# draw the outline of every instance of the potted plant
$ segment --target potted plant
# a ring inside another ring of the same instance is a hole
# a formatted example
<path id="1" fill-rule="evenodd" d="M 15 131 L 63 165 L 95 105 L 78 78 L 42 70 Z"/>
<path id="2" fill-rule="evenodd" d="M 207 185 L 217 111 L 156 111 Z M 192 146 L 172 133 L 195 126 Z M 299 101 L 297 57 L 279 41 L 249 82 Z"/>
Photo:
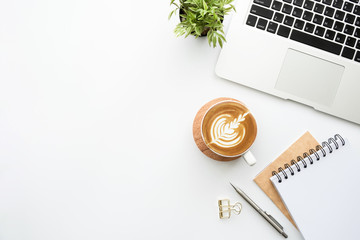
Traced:
<path id="1" fill-rule="evenodd" d="M 168 18 L 170 19 L 177 12 L 179 12 L 180 22 L 176 27 L 174 31 L 177 37 L 185 35 L 185 38 L 191 34 L 197 38 L 201 36 L 207 36 L 208 42 L 210 46 L 216 47 L 217 43 L 222 47 L 224 42 L 226 42 L 223 29 L 223 24 L 224 16 L 233 10 L 235 11 L 235 7 L 231 4 L 234 0 L 178 0 L 179 2 L 175 2 L 175 0 L 171 0 L 170 6 L 171 5 L 176 7 L 170 13 Z"/>

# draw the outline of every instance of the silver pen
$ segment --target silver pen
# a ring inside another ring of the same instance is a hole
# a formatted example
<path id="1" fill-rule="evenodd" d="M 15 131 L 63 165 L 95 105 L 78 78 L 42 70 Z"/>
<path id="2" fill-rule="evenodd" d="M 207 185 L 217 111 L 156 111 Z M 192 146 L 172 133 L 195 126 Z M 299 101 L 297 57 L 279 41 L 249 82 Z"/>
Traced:
<path id="1" fill-rule="evenodd" d="M 264 211 L 251 199 L 245 194 L 242 190 L 230 183 L 231 185 L 239 195 L 245 199 L 255 210 L 271 224 L 276 230 L 286 238 L 289 236 L 284 232 L 284 231 L 282 226 L 269 214 Z"/>

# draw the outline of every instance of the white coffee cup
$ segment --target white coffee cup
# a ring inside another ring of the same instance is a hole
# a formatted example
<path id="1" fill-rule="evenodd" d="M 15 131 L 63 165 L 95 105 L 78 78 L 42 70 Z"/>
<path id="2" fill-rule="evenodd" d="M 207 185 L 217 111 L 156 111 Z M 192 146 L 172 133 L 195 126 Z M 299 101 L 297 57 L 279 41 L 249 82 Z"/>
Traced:
<path id="1" fill-rule="evenodd" d="M 228 98 L 219 98 L 211 101 L 204 105 L 199 111 L 194 120 L 193 128 L 194 140 L 201 151 L 206 155 L 216 160 L 227 161 L 236 159 L 242 156 L 249 165 L 253 165 L 257 162 L 254 156 L 250 151 L 250 148 L 254 142 L 257 134 L 257 125 L 254 116 L 244 104 L 236 99 Z"/>

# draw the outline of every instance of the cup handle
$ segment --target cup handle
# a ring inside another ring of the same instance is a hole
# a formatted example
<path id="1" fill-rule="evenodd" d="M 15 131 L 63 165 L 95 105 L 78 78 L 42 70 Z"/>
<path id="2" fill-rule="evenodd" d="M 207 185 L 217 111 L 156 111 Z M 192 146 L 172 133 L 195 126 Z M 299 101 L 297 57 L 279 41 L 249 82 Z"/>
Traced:
<path id="1" fill-rule="evenodd" d="M 243 157 L 247 163 L 251 166 L 255 164 L 256 163 L 256 159 L 253 154 L 249 151 L 247 151 L 243 156 Z"/>

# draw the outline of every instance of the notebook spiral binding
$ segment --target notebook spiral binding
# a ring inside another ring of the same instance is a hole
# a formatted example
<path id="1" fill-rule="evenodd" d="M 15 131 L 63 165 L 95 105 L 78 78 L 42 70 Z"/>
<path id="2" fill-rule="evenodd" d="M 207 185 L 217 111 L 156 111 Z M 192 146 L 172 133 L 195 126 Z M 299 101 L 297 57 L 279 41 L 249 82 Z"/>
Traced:
<path id="1" fill-rule="evenodd" d="M 320 157 L 326 157 L 327 152 L 323 149 L 326 147 L 329 151 L 330 154 L 335 150 L 339 149 L 339 144 L 336 140 L 340 140 L 343 147 L 345 145 L 345 141 L 340 134 L 335 134 L 333 138 L 329 138 L 328 141 L 324 141 L 321 145 L 316 145 L 315 150 L 310 148 L 309 153 L 305 152 L 304 151 L 303 156 L 297 156 L 296 161 L 293 158 L 288 165 L 288 163 L 284 164 L 284 168 L 280 167 L 279 166 L 278 171 L 272 171 L 272 176 L 276 176 L 280 184 L 283 180 L 281 176 L 282 174 L 284 179 L 288 179 L 289 177 L 285 170 L 288 169 L 290 173 L 290 175 L 295 175 L 295 172 L 300 172 L 301 170 L 300 164 L 302 164 L 304 169 L 308 167 L 308 165 L 304 158 L 307 158 L 310 164 L 313 164 L 315 160 L 318 161 L 322 158 Z M 333 143 L 335 147 L 335 149 L 329 145 Z M 291 167 L 295 165 L 296 169 L 295 170 Z M 321 153 L 320 154 L 317 152 L 321 151 Z M 312 158 L 314 157 L 315 159 Z"/>

